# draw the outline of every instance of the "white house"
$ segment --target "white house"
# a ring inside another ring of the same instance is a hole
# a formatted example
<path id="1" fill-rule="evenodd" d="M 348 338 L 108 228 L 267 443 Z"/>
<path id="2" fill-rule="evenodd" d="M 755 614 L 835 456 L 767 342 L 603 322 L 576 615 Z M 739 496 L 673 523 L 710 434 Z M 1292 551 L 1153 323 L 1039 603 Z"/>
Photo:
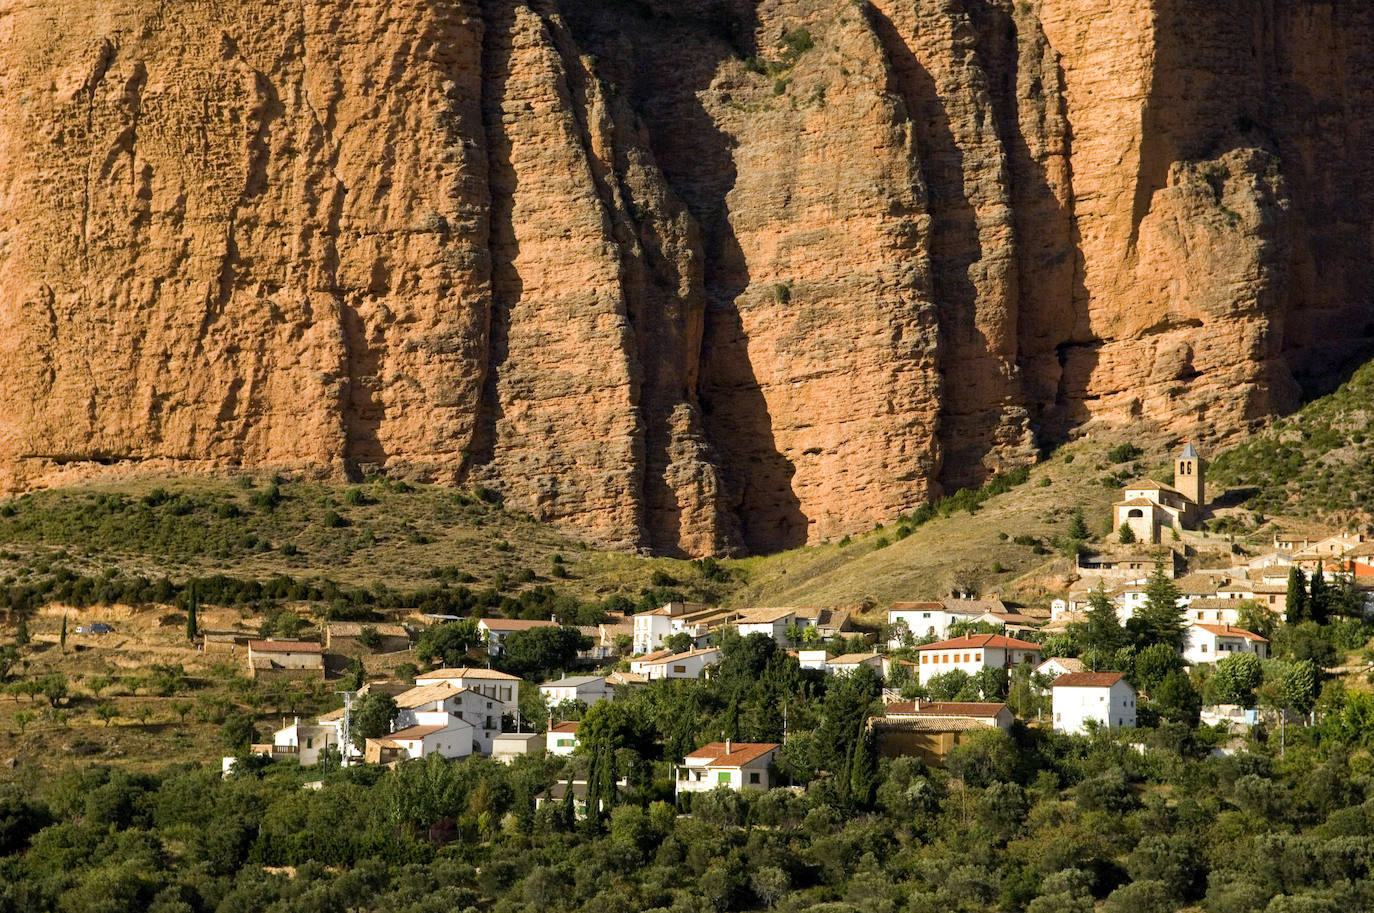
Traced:
<path id="1" fill-rule="evenodd" d="M 576 735 L 580 724 L 576 721 L 565 721 L 550 725 L 546 737 L 547 750 L 552 754 L 558 756 L 567 756 L 573 753 L 580 743 Z"/>
<path id="2" fill-rule="evenodd" d="M 677 792 L 705 792 L 720 787 L 738 790 L 749 789 L 768 790 L 771 786 L 770 767 L 780 746 L 775 743 L 741 743 L 728 741 L 708 744 L 687 755 L 677 772 L 676 782 Z"/>
<path id="3" fill-rule="evenodd" d="M 796 651 L 800 666 L 804 669 L 814 669 L 823 671 L 827 669 L 828 656 L 826 649 L 808 649 Z"/>
<path id="4" fill-rule="evenodd" d="M 303 724 L 297 716 L 292 724 L 275 732 L 271 752 L 273 760 L 296 759 L 303 766 L 311 766 L 319 763 L 319 753 L 328 746 L 338 744 L 338 736 L 334 726 L 319 724 Z"/>
<path id="5" fill-rule="evenodd" d="M 545 737 L 538 733 L 502 733 L 494 740 L 492 758 L 503 763 L 510 764 L 516 757 L 538 755 L 545 750 Z"/>
<path id="6" fill-rule="evenodd" d="M 1033 673 L 1054 679 L 1066 674 L 1088 671 L 1080 659 L 1064 657 L 1052 657 L 1046 659 L 1033 669 Z"/>
<path id="7" fill-rule="evenodd" d="M 899 602 L 893 604 L 888 613 L 889 637 L 889 646 L 894 649 L 902 647 L 909 639 L 917 639 L 928 636 L 943 636 L 949 622 L 942 603 L 936 602 Z"/>
<path id="8" fill-rule="evenodd" d="M 856 653 L 836 656 L 828 660 L 826 666 L 828 671 L 834 674 L 851 674 L 863 666 L 871 669 L 880 676 L 883 674 L 884 664 L 883 657 L 877 653 Z"/>
<path id="9" fill-rule="evenodd" d="M 748 611 L 739 616 L 732 624 L 741 637 L 746 637 L 752 634 L 763 634 L 782 644 L 786 644 L 788 640 L 786 632 L 788 627 L 798 623 L 796 610 L 789 608 L 763 608 Z"/>
<path id="10" fill-rule="evenodd" d="M 459 688 L 447 682 L 435 684 L 419 685 L 394 696 L 399 710 L 395 723 L 398 728 L 417 724 L 421 712 L 447 712 L 473 725 L 474 752 L 490 756 L 493 738 L 501 732 L 504 705 L 496 698 L 470 688 Z"/>
<path id="11" fill-rule="evenodd" d="M 614 700 L 613 688 L 603 676 L 585 676 L 565 677 L 559 680 L 547 682 L 539 686 L 540 693 L 551 708 L 565 701 L 580 701 L 589 706 L 600 700 Z"/>
<path id="12" fill-rule="evenodd" d="M 916 647 L 919 657 L 919 681 L 924 685 L 934 676 L 957 669 L 974 676 L 986 668 L 1010 669 L 1024 662 L 1039 663 L 1042 650 L 1040 645 L 1002 635 L 983 634 L 960 637 Z"/>
<path id="13" fill-rule="evenodd" d="M 558 622 L 551 620 L 535 620 L 496 618 L 483 618 L 478 621 L 477 626 L 485 635 L 489 654 L 494 657 L 504 656 L 506 647 L 506 640 L 512 633 L 546 627 L 558 627 Z"/>
<path id="14" fill-rule="evenodd" d="M 386 764 L 398 761 L 423 758 L 435 753 L 447 758 L 461 758 L 471 755 L 474 741 L 472 724 L 445 712 L 419 712 L 415 725 L 396 730 L 384 737 L 366 740 L 364 756 L 367 762 Z"/>
<path id="15" fill-rule="evenodd" d="M 1080 672 L 1061 675 L 1051 684 L 1053 722 L 1054 729 L 1068 733 L 1085 734 L 1089 720 L 1111 728 L 1134 727 L 1136 723 L 1136 692 L 1121 673 Z"/>
<path id="16" fill-rule="evenodd" d="M 645 675 L 648 666 L 660 660 L 673 655 L 674 651 L 667 649 L 659 649 L 630 660 L 630 670 L 632 674 Z"/>
<path id="17" fill-rule="evenodd" d="M 693 679 L 700 678 L 705 669 L 719 660 L 720 651 L 716 648 L 704 648 L 671 655 L 643 664 L 643 674 L 651 681 L 662 679 Z"/>
<path id="18" fill-rule="evenodd" d="M 420 674 L 414 680 L 416 686 L 448 683 L 459 689 L 467 688 L 493 699 L 502 705 L 502 713 L 513 714 L 518 710 L 520 677 L 490 669 L 470 667 L 456 668 L 444 668 Z"/>
<path id="19" fill-rule="evenodd" d="M 1218 625 L 1214 624 L 1192 623 L 1185 631 L 1182 655 L 1185 660 L 1193 664 L 1212 663 L 1235 653 L 1255 653 L 1261 660 L 1267 657 L 1268 639 L 1249 631 L 1229 624 Z"/>
<path id="20" fill-rule="evenodd" d="M 712 622 L 728 616 L 727 612 L 696 603 L 670 602 L 657 609 L 633 615 L 633 652 L 637 654 L 649 653 L 659 648 L 665 638 L 674 633 L 688 633 L 694 638 L 704 635 Z"/>

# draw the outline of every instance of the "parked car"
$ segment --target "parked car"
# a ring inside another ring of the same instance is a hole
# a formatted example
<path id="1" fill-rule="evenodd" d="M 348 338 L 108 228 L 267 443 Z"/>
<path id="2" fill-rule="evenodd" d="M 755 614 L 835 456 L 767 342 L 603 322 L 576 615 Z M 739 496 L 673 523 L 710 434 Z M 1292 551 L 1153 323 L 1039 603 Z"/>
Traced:
<path id="1" fill-rule="evenodd" d="M 110 625 L 106 623 L 97 622 L 89 625 L 81 625 L 76 628 L 76 633 L 81 634 L 109 634 L 114 632 L 114 628 Z"/>

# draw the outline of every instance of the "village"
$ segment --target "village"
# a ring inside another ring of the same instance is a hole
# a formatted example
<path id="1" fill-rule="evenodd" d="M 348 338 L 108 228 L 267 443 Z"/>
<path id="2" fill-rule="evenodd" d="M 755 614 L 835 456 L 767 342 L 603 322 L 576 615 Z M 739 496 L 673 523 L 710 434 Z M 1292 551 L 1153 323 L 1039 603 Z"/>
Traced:
<path id="1" fill-rule="evenodd" d="M 1127 484 L 1111 515 L 1118 540 L 1075 559 L 1074 581 L 1046 608 L 1014 605 L 991 593 L 960 592 L 890 606 L 880 630 L 860 630 L 846 610 L 811 607 L 728 608 L 680 601 L 573 630 L 580 646 L 562 676 L 532 681 L 499 669 L 508 649 L 537 632 L 561 630 L 557 621 L 480 617 L 463 665 L 431 668 L 405 680 L 370 679 L 343 693 L 344 706 L 312 719 L 295 718 L 249 750 L 260 761 L 385 765 L 437 755 L 450 760 L 482 755 L 507 763 L 526 756 L 568 757 L 578 751 L 580 720 L 591 709 L 662 681 L 690 682 L 711 678 L 729 644 L 764 639 L 812 676 L 872 676 L 879 683 L 883 710 L 865 723 L 878 757 L 917 757 L 936 765 L 977 733 L 1022 723 L 1073 735 L 1136 728 L 1140 694 L 1127 673 L 1098 667 L 1106 653 L 1077 645 L 1065 656 L 1056 652 L 1094 624 L 1129 631 L 1163 592 L 1173 606 L 1173 649 L 1179 669 L 1212 669 L 1244 656 L 1266 660 L 1275 628 L 1295 618 L 1292 600 L 1345 600 L 1340 612 L 1364 612 L 1374 592 L 1374 544 L 1359 534 L 1278 537 L 1259 555 L 1239 558 L 1224 540 L 1198 538 L 1195 529 L 1207 510 L 1206 463 L 1190 443 L 1175 458 L 1173 486 L 1145 479 Z M 329 656 L 412 652 L 419 631 L 397 624 L 329 623 L 320 643 L 206 632 L 202 649 L 239 655 L 254 679 L 324 679 Z M 776 762 L 789 734 L 784 723 L 783 742 L 742 742 L 723 735 L 675 758 L 672 778 L 678 796 L 720 788 L 766 790 L 780 783 Z M 1205 703 L 1199 719 L 1241 732 L 1259 721 L 1299 722 L 1311 699 L 1261 709 L 1253 682 L 1226 701 Z M 587 796 L 587 780 L 569 778 L 539 800 Z M 424 619 L 431 626 L 473 624 L 473 620 L 446 616 Z M 224 757 L 226 775 L 244 759 Z M 537 688 L 537 713 L 525 699 Z"/>

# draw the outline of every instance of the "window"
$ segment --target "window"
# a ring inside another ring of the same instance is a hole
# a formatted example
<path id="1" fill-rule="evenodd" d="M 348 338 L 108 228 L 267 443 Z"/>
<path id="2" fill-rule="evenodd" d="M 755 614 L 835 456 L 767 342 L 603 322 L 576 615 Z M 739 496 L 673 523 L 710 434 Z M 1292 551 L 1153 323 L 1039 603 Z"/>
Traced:
<path id="1" fill-rule="evenodd" d="M 731 777 L 729 771 L 718 772 L 718 784 L 728 785 L 731 781 Z"/>
<path id="2" fill-rule="evenodd" d="M 752 784 L 760 784 L 760 772 L 751 772 L 749 782 Z"/>
<path id="3" fill-rule="evenodd" d="M 687 670 L 685 665 L 673 665 L 673 673 L 685 674 Z"/>
<path id="4" fill-rule="evenodd" d="M 928 654 L 921 654 L 921 664 L 927 664 L 929 659 Z"/>
<path id="5" fill-rule="evenodd" d="M 1127 516 L 1129 518 L 1141 518 L 1144 516 L 1142 510 L 1138 508 L 1133 508 L 1128 511 Z"/>
<path id="6" fill-rule="evenodd" d="M 974 653 L 974 662 L 982 662 L 982 653 Z"/>

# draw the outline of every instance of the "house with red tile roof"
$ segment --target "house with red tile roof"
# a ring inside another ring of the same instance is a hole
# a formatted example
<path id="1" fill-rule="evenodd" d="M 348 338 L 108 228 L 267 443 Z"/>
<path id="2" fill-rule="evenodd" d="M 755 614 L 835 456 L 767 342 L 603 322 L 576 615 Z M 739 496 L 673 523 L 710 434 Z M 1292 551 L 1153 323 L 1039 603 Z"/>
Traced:
<path id="1" fill-rule="evenodd" d="M 772 787 L 771 768 L 780 745 L 775 743 L 744 743 L 727 740 L 708 744 L 687 755 L 677 771 L 676 782 L 677 792 L 705 792 L 720 787 L 737 790 L 750 789 L 766 790 Z"/>
<path id="2" fill-rule="evenodd" d="M 1232 624 L 1209 624 L 1196 622 L 1189 625 L 1185 631 L 1182 658 L 1191 663 L 1214 663 L 1223 658 L 1238 653 L 1254 653 L 1262 660 L 1267 658 L 1268 642 L 1266 638 Z"/>
<path id="3" fill-rule="evenodd" d="M 956 669 L 974 676 L 986 668 L 1010 669 L 1024 662 L 1039 664 L 1042 650 L 1041 645 L 1003 635 L 981 634 L 965 636 L 915 647 L 919 657 L 919 681 L 924 685 L 933 677 Z"/>
<path id="4" fill-rule="evenodd" d="M 1092 723 L 1109 728 L 1134 727 L 1136 723 L 1136 691 L 1121 673 L 1095 672 L 1078 672 L 1062 675 L 1051 684 L 1053 726 L 1056 730 L 1073 734 L 1085 734 Z"/>

